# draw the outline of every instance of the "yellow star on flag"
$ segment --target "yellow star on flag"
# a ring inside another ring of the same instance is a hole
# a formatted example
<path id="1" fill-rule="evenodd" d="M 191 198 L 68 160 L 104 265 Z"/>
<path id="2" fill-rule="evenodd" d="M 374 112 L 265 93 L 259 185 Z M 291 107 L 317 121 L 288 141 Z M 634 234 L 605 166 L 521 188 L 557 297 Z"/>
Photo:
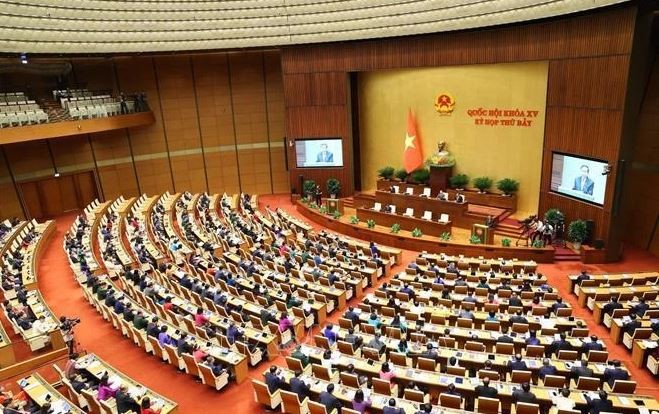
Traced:
<path id="1" fill-rule="evenodd" d="M 410 148 L 416 148 L 414 144 L 414 140 L 416 137 L 416 135 L 414 135 L 410 136 L 410 135 L 406 133 L 405 144 L 405 149 Z"/>

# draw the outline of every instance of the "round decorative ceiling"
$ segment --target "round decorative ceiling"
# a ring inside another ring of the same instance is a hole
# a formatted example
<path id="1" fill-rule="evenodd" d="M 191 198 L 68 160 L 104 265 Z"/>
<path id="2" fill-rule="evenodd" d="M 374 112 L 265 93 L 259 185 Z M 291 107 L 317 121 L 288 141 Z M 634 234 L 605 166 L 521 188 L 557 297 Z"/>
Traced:
<path id="1" fill-rule="evenodd" d="M 622 3 L 628 0 L 306 0 L 228 0 L 218 1 L 190 0 L 32 0 L 0 1 L 0 53 L 96 53 L 151 52 L 226 49 L 234 48 L 278 46 L 411 35 L 492 26 L 556 16 Z"/>

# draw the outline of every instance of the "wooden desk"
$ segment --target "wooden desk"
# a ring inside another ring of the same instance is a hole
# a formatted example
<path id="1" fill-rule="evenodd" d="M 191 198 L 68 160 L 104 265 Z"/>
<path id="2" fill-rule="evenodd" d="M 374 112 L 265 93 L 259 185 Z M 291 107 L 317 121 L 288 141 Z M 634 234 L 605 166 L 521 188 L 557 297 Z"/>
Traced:
<path id="1" fill-rule="evenodd" d="M 590 275 L 590 278 L 582 282 L 581 287 L 614 287 L 626 285 L 636 285 L 655 284 L 659 277 L 659 273 L 655 272 L 639 272 L 635 273 L 626 273 L 600 274 Z M 568 278 L 570 282 L 570 291 L 575 293 L 578 297 L 580 285 L 576 285 L 576 281 L 579 275 L 569 275 Z"/>
<path id="2" fill-rule="evenodd" d="M 392 365 L 392 370 L 395 374 L 394 381 L 400 384 L 405 384 L 413 382 L 427 386 L 432 394 L 437 394 L 445 390 L 451 383 L 455 384 L 456 390 L 466 397 L 473 398 L 475 394 L 475 387 L 482 383 L 479 378 L 465 378 L 433 371 L 429 371 Z M 615 409 L 625 413 L 637 413 L 638 407 L 644 407 L 650 410 L 659 410 L 659 403 L 652 397 L 629 394 L 611 394 L 610 398 Z M 352 363 L 356 370 L 370 377 L 379 377 L 382 363 L 378 361 L 369 364 L 367 359 L 348 356 L 335 352 L 332 359 L 332 364 L 343 368 Z M 502 412 L 507 412 L 512 402 L 512 393 L 520 384 L 498 381 L 491 381 L 489 385 L 497 388 L 499 397 L 502 403 Z M 540 405 L 546 409 L 552 405 L 552 398 L 558 389 L 542 386 L 533 386 L 532 390 L 536 396 Z M 315 362 L 321 361 L 325 349 L 303 345 L 302 352 L 308 355 Z M 571 397 L 580 407 L 586 406 L 585 392 L 577 390 L 572 390 Z M 636 400 L 643 400 L 644 406 L 637 405 Z"/>
<path id="3" fill-rule="evenodd" d="M 68 412 L 74 414 L 82 414 L 86 413 L 65 397 L 59 392 L 38 373 L 34 373 L 34 374 L 17 381 L 20 387 L 35 403 L 39 407 L 43 406 L 46 402 L 50 402 L 52 409 L 58 408 L 69 407 Z"/>
<path id="4" fill-rule="evenodd" d="M 120 378 L 122 382 L 128 389 L 129 394 L 134 397 L 139 403 L 144 396 L 149 397 L 151 404 L 160 409 L 160 414 L 176 414 L 178 411 L 178 404 L 155 392 L 122 373 L 94 354 L 88 354 L 77 359 L 75 365 L 77 369 L 84 370 L 99 381 L 106 372 L 110 377 L 115 376 Z M 116 401 L 113 399 L 107 402 L 112 406 L 116 406 Z"/>
<path id="5" fill-rule="evenodd" d="M 646 293 L 656 295 L 659 291 L 659 286 L 655 285 L 650 286 L 646 285 L 642 286 L 634 286 L 610 288 L 603 288 L 597 287 L 579 289 L 578 302 L 582 307 L 588 306 L 592 311 L 595 301 L 597 301 L 599 297 L 608 299 L 609 298 L 616 295 L 631 298 L 646 294 Z"/>
<path id="6" fill-rule="evenodd" d="M 422 215 L 424 211 L 431 211 L 435 220 L 439 218 L 440 214 L 448 214 L 450 221 L 457 222 L 459 217 L 464 216 L 468 210 L 468 203 L 457 203 L 453 201 L 445 201 L 435 198 L 422 197 L 417 195 L 410 195 L 398 193 L 392 193 L 384 191 L 376 191 L 375 196 L 377 202 L 381 203 L 383 207 L 389 204 L 396 206 L 396 211 L 401 213 L 405 212 L 406 208 L 413 208 L 416 215 Z M 364 206 L 356 206 L 359 208 Z"/>
<path id="7" fill-rule="evenodd" d="M 421 219 L 422 218 L 404 216 L 402 214 L 397 214 L 387 213 L 366 208 L 357 208 L 357 216 L 361 221 L 366 222 L 372 219 L 378 226 L 390 227 L 395 224 L 399 224 L 401 229 L 411 231 L 417 228 L 425 235 L 431 235 L 437 237 L 446 232 L 451 233 L 451 222 L 443 223 Z"/>
<path id="8" fill-rule="evenodd" d="M 436 263 L 440 266 L 446 266 L 450 262 L 455 262 L 459 269 L 468 269 L 475 270 L 479 269 L 481 265 L 485 265 L 489 266 L 496 271 L 515 273 L 519 273 L 523 271 L 525 273 L 534 273 L 537 269 L 537 262 L 533 260 L 519 260 L 515 258 L 507 259 L 497 258 L 472 257 L 461 255 L 435 254 L 433 253 L 422 253 L 418 256 L 432 263 Z"/>
<path id="9" fill-rule="evenodd" d="M 657 344 L 657 340 L 634 340 L 632 347 L 632 363 L 637 367 L 641 368 L 645 366 L 648 355 L 655 349 Z"/>

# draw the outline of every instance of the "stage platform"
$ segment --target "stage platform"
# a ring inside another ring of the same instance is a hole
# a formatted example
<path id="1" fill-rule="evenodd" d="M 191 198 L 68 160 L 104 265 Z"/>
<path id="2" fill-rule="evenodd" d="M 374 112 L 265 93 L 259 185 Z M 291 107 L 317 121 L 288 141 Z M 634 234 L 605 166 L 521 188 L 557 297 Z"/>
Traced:
<path id="1" fill-rule="evenodd" d="M 504 247 L 500 244 L 503 236 L 495 234 L 495 244 L 490 245 L 469 243 L 470 230 L 453 226 L 452 231 L 452 237 L 450 241 L 443 241 L 438 237 L 429 236 L 413 237 L 409 231 L 402 230 L 397 234 L 393 234 L 389 227 L 379 226 L 369 229 L 366 224 L 362 222 L 355 224 L 350 223 L 350 216 L 357 215 L 353 203 L 344 203 L 345 212 L 339 219 L 335 219 L 328 215 L 320 213 L 319 209 L 313 209 L 299 200 L 295 204 L 299 213 L 308 219 L 332 230 L 349 236 L 371 241 L 388 246 L 412 250 L 453 255 L 460 255 L 489 258 L 498 258 L 526 260 L 533 260 L 539 263 L 554 263 L 554 247 L 537 248 L 525 247 L 514 247 L 514 241 L 512 247 Z"/>

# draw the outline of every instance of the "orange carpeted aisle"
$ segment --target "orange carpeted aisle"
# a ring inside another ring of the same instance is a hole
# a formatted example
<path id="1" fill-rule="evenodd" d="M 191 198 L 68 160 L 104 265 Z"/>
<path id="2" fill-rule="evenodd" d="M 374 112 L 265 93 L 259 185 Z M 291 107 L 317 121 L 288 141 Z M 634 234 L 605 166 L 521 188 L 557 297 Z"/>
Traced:
<path id="1" fill-rule="evenodd" d="M 199 413 L 224 411 L 228 409 L 246 412 L 257 412 L 261 409 L 253 400 L 253 392 L 249 380 L 240 385 L 232 385 L 219 392 L 197 383 L 189 375 L 177 373 L 173 367 L 163 364 L 134 345 L 130 340 L 126 339 L 98 314 L 83 298 L 77 283 L 73 278 L 62 245 L 63 236 L 75 217 L 71 215 L 57 219 L 57 230 L 41 261 L 39 269 L 39 288 L 56 315 L 77 316 L 83 320 L 76 330 L 78 340 L 86 351 L 95 353 L 133 378 L 178 403 L 181 413 Z M 540 265 L 540 271 L 548 276 L 550 281 L 575 308 L 575 314 L 586 319 L 591 330 L 604 339 L 612 356 L 624 361 L 634 378 L 639 384 L 639 392 L 659 396 L 658 382 L 643 370 L 634 369 L 629 363 L 630 354 L 624 349 L 611 343 L 608 339 L 608 332 L 602 327 L 593 325 L 589 311 L 576 307 L 576 296 L 569 294 L 565 276 L 585 268 L 593 272 L 622 270 L 629 271 L 659 269 L 659 260 L 643 253 L 629 252 L 623 262 L 611 265 L 595 266 L 584 266 L 578 263 L 561 263 L 553 265 Z M 289 195 L 281 196 L 261 196 L 260 201 L 262 206 L 268 205 L 272 208 L 281 207 L 294 214 Z M 266 362 L 251 370 L 250 377 L 261 378 L 261 374 L 270 365 Z M 404 255 L 404 264 L 416 257 L 416 252 L 406 251 Z M 283 358 L 279 357 L 274 363 L 284 366 Z M 336 313 L 331 319 L 339 318 Z"/>

